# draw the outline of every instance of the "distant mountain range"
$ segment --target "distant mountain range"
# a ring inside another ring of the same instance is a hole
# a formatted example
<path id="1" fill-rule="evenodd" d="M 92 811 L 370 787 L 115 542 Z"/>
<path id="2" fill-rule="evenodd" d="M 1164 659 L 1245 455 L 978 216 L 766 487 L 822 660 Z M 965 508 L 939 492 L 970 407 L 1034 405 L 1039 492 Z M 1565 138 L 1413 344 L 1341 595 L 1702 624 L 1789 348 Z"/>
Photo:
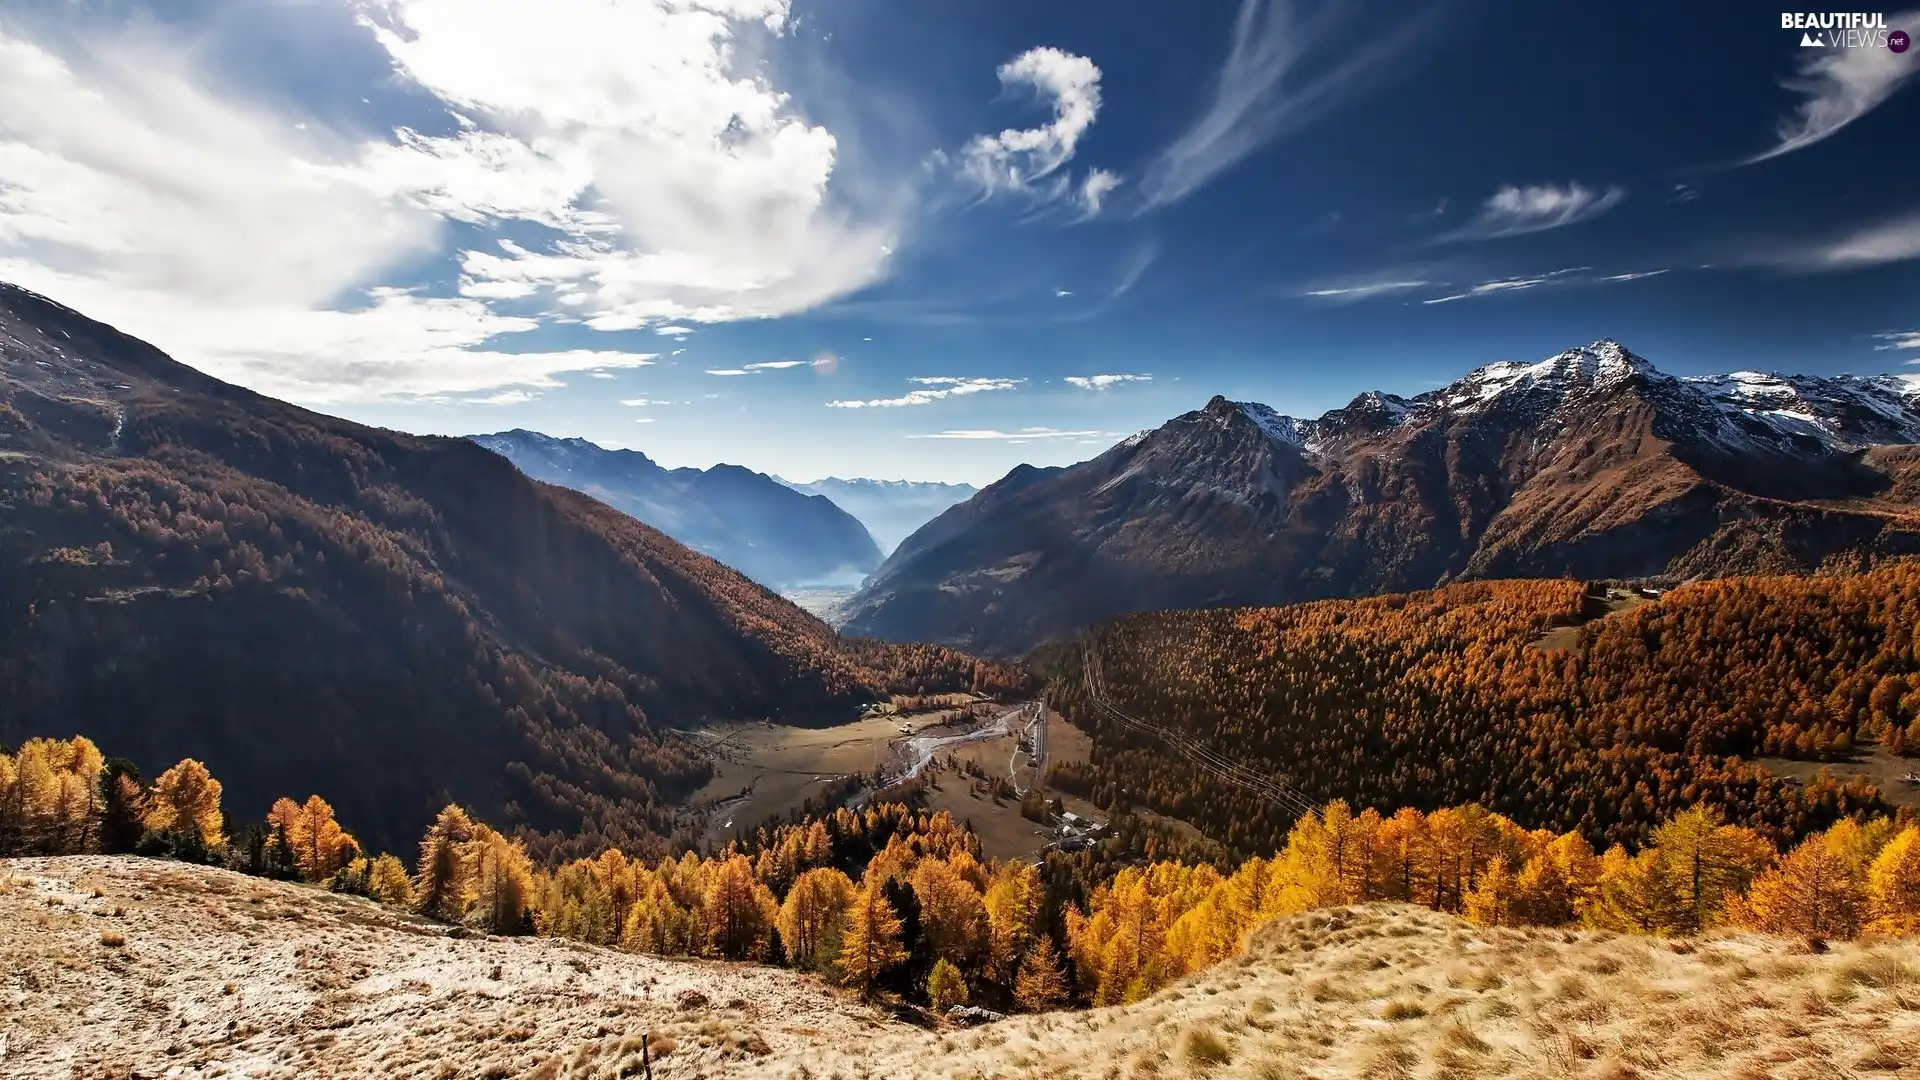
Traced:
<path id="1" fill-rule="evenodd" d="M 662 731 L 711 717 L 765 717 L 809 722 L 851 716 L 855 704 L 892 691 L 1009 690 L 1024 677 L 944 650 L 842 641 L 821 622 L 720 563 L 597 501 L 524 477 L 506 460 L 465 439 L 406 436 L 320 415 L 213 379 L 136 340 L 37 295 L 0 284 L 0 743 L 80 733 L 151 774 L 188 755 L 202 760 L 225 785 L 228 814 L 257 821 L 275 797 L 322 791 L 372 847 L 405 851 L 437 809 L 456 800 L 496 825 L 540 834 L 534 850 L 664 852 L 677 819 L 672 805 L 711 777 L 711 762 Z M 849 534 L 866 539 L 850 517 L 765 481 Z"/>
<path id="2" fill-rule="evenodd" d="M 1920 376 L 1809 378 L 1752 373 L 1675 379 L 1611 340 L 1532 363 L 1489 364 L 1444 388 L 1408 398 L 1374 391 L 1311 421 L 1220 397 L 1077 466 L 1045 469 L 1022 466 L 904 540 L 849 605 L 845 631 L 899 640 L 939 641 L 1008 656 L 1125 611 L 1262 604 L 1427 587 L 1453 579 L 1513 576 L 1674 577 L 1799 570 L 1920 550 Z"/>
<path id="3" fill-rule="evenodd" d="M 790 481 L 775 476 L 776 480 L 798 491 L 826 497 L 861 521 L 884 552 L 890 553 L 909 535 L 951 506 L 971 498 L 979 490 L 970 484 L 829 478 L 809 483 Z"/>
<path id="4" fill-rule="evenodd" d="M 527 475 L 588 494 L 773 588 L 809 585 L 856 585 L 881 562 L 882 552 L 861 522 L 829 498 L 799 490 L 741 466 L 722 464 L 706 469 L 662 467 L 639 451 L 606 449 L 580 438 L 559 438 L 519 429 L 495 434 L 470 436 L 473 441 L 508 458 Z"/>

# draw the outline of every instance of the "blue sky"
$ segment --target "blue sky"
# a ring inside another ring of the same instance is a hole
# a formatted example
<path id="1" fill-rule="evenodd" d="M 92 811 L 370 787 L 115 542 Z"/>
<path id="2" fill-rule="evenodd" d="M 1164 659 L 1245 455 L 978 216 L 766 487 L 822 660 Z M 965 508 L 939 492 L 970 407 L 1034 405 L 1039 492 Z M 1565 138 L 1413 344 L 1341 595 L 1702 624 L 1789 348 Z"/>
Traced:
<path id="1" fill-rule="evenodd" d="M 803 480 L 829 474 L 990 482 L 1016 463 L 1066 464 L 1222 393 L 1313 416 L 1369 388 L 1416 394 L 1476 367 L 1615 337 L 1668 371 L 1913 372 L 1920 359 L 1920 97 L 1910 87 L 1920 51 L 1805 46 L 1776 10 L 1735 3 L 1540 5 L 1019 0 L 172 0 L 0 0 L 0 277 L 45 292 L 223 377 L 339 415 L 407 430 L 456 434 L 521 426 L 643 450 L 669 465 L 733 462 Z M 1920 12 L 1885 11 L 1887 27 L 1920 32 Z"/>

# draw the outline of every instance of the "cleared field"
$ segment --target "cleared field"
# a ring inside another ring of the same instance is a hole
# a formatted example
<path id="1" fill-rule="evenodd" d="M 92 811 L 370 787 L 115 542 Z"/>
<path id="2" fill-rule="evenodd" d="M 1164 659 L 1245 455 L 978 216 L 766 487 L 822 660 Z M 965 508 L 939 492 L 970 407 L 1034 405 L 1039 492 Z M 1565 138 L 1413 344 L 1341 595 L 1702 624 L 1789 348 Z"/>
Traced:
<path id="1" fill-rule="evenodd" d="M 1920 760 L 1897 757 L 1875 746 L 1851 761 L 1835 762 L 1815 762 L 1763 757 L 1757 761 L 1777 775 L 1795 777 L 1804 782 L 1812 782 L 1824 768 L 1841 782 L 1857 777 L 1864 777 L 1877 786 L 1888 803 L 1920 808 L 1920 785 L 1907 783 L 1902 778 L 1909 773 L 1920 772 Z"/>
<path id="2" fill-rule="evenodd" d="M 825 728 L 797 728 L 760 721 L 716 726 L 686 734 L 689 741 L 714 757 L 716 777 L 692 796 L 690 810 L 709 813 L 704 839 L 710 844 L 723 844 L 739 829 L 751 828 L 774 814 L 787 813 L 824 790 L 829 782 L 850 774 L 868 774 L 899 757 L 897 746 L 912 735 L 964 732 L 966 724 L 952 725 L 948 721 L 964 720 L 967 711 L 955 701 L 941 701 L 942 707 L 912 714 L 888 713 Z"/>
<path id="3" fill-rule="evenodd" d="M 1569 625 L 1556 627 L 1544 632 L 1528 646 L 1541 651 L 1561 651 L 1574 647 L 1578 642 L 1581 628 L 1589 622 L 1630 611 L 1652 601 L 1647 597 L 1621 590 L 1611 590 L 1606 597 L 1594 600 L 1594 609 L 1578 621 Z"/>
<path id="4" fill-rule="evenodd" d="M 1010 735 L 968 744 L 937 756 L 928 794 L 929 808 L 951 812 L 955 818 L 969 822 L 981 840 L 983 853 L 990 858 L 1027 858 L 1037 856 L 1052 839 L 1052 830 L 1021 815 L 1018 800 L 995 800 L 985 784 L 946 766 L 948 760 L 976 765 L 991 778 L 1008 778 L 1021 790 L 1038 787 L 1049 800 L 1058 796 L 1069 811 L 1102 820 L 1106 815 L 1080 797 L 1047 789 L 1026 754 L 1019 751 L 1017 735 Z M 1090 737 L 1050 711 L 1047 726 L 1047 760 L 1057 762 L 1084 762 L 1091 748 Z"/>

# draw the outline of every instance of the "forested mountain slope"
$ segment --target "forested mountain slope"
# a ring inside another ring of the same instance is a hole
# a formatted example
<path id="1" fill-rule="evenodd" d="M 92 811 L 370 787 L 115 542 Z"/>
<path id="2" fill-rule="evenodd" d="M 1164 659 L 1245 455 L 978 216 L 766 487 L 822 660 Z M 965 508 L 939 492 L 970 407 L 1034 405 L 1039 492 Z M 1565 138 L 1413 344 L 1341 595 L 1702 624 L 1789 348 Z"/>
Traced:
<path id="1" fill-rule="evenodd" d="M 770 587 L 816 584 L 855 585 L 881 562 L 882 552 L 861 521 L 828 498 L 794 489 L 768 476 L 738 466 L 721 464 L 708 469 L 666 469 L 638 451 L 607 449 L 579 438 L 562 439 L 524 430 L 472 436 L 472 440 L 510 459 L 527 475 L 589 494 Z"/>
<path id="2" fill-rule="evenodd" d="M 1920 748 L 1920 562 L 1905 559 L 1867 573 L 1725 579 L 1683 586 L 1640 608 L 1587 622 L 1569 650 L 1534 648 L 1543 631 L 1580 618 L 1582 585 L 1558 580 L 1458 584 L 1430 592 L 1269 608 L 1142 613 L 1120 618 L 1045 654 L 1061 709 L 1095 738 L 1090 764 L 1056 769 L 1055 781 L 1104 802 L 1132 801 L 1182 817 L 1242 851 L 1274 847 L 1294 819 L 1291 807 L 1249 787 L 1221 781 L 1222 768 L 1181 756 L 1141 724 L 1199 744 L 1238 768 L 1284 780 L 1310 804 L 1343 797 L 1356 807 L 1437 807 L 1473 801 L 1541 827 L 1578 830 L 1597 846 L 1642 840 L 1651 825 L 1699 801 L 1781 839 L 1878 801 L 1865 785 L 1796 787 L 1751 763 L 1756 756 L 1833 757 L 1875 740 L 1896 753 Z"/>
<path id="3" fill-rule="evenodd" d="M 673 821 L 668 803 L 704 782 L 710 766 L 660 737 L 661 728 L 719 716 L 830 717 L 882 691 L 1004 686 L 1022 676 L 944 650 L 842 642 L 821 622 L 716 562 L 587 497 L 525 479 L 508 461 L 464 439 L 413 437 L 319 415 L 206 377 L 148 346 L 32 293 L 0 285 L 0 742 L 80 731 L 151 771 L 191 755 L 226 780 L 230 804 L 250 818 L 287 791 L 325 790 L 373 846 L 409 843 L 439 806 L 456 798 L 499 824 L 570 836 L 579 844 L 654 850 Z"/>
<path id="4" fill-rule="evenodd" d="M 1920 550 L 1920 376 L 1796 378 L 1750 373 L 1683 379 L 1667 375 L 1613 341 L 1602 341 L 1531 364 L 1489 364 L 1447 387 L 1409 398 L 1371 392 L 1313 421 L 1283 416 L 1264 405 L 1219 399 L 1065 470 L 1021 468 L 924 527 L 891 555 L 850 605 L 849 631 L 1013 654 L 1127 611 L 1275 603 L 1426 588 L 1461 578 L 1694 576 L 1785 572 Z"/>

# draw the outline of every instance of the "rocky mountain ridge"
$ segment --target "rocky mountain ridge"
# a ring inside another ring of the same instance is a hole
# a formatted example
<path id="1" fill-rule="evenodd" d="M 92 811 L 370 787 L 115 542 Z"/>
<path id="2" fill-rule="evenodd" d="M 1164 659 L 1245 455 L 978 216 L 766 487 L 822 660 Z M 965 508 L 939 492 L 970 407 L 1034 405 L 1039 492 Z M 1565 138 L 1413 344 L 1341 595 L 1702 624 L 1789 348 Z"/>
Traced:
<path id="1" fill-rule="evenodd" d="M 1813 568 L 1834 557 L 1871 558 L 1920 550 L 1920 376 L 1669 376 L 1616 342 L 1600 341 L 1540 361 L 1486 365 L 1444 388 L 1409 397 L 1372 391 L 1313 420 L 1286 416 L 1262 404 L 1215 397 L 1202 408 L 1123 441 L 1091 461 L 1057 470 L 1018 469 L 905 540 L 848 607 L 850 632 L 957 643 L 1012 654 L 1117 613 L 1157 608 L 1273 603 L 1426 587 L 1463 576 L 1692 576 Z"/>

